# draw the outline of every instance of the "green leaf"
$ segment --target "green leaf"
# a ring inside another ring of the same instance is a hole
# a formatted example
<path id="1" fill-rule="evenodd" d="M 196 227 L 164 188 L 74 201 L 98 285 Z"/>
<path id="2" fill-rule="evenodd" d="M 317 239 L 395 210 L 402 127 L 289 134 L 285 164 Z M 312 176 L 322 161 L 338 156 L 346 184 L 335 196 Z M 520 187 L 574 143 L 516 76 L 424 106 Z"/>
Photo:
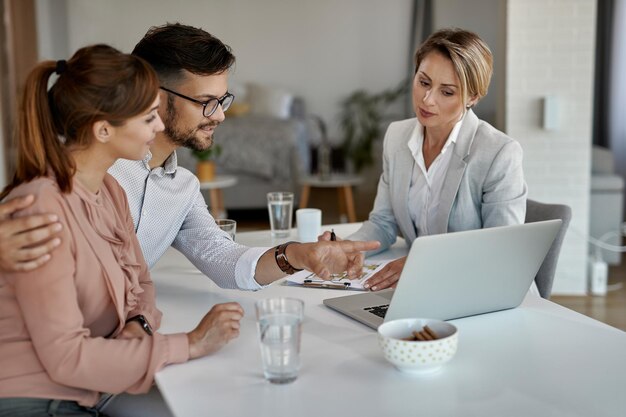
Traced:
<path id="1" fill-rule="evenodd" d="M 398 86 L 375 94 L 362 90 L 357 90 L 341 101 L 340 126 L 343 133 L 343 149 L 346 157 L 351 159 L 357 171 L 373 163 L 374 159 L 372 153 L 374 140 L 381 137 L 380 127 L 385 113 L 389 105 L 401 98 L 409 91 L 409 80 L 404 80 Z"/>
<path id="2" fill-rule="evenodd" d="M 211 147 L 200 151 L 192 150 L 192 153 L 197 160 L 202 161 L 208 161 L 216 159 L 221 154 L 222 150 L 221 146 L 215 142 Z"/>

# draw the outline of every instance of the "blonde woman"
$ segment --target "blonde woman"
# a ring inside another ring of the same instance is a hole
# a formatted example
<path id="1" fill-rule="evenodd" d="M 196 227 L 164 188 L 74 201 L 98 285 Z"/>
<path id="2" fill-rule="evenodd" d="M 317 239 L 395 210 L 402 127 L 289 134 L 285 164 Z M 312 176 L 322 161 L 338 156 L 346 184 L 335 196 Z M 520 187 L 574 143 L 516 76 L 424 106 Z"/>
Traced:
<path id="1" fill-rule="evenodd" d="M 415 73 L 412 90 L 415 118 L 392 123 L 386 133 L 384 143 L 383 168 L 373 209 L 364 225 L 347 239 L 354 240 L 379 240 L 382 251 L 392 245 L 400 233 L 410 245 L 413 240 L 422 236 L 505 225 L 524 223 L 527 193 L 522 166 L 522 149 L 519 143 L 477 117 L 471 109 L 487 92 L 492 73 L 492 55 L 487 45 L 474 33 L 460 29 L 444 29 L 434 33 L 420 46 L 415 55 Z M 394 287 L 407 258 L 401 258 L 390 263 L 365 284 L 373 290 Z M 330 239 L 327 231 L 322 238 Z M 450 262 L 455 258 L 451 252 Z"/>

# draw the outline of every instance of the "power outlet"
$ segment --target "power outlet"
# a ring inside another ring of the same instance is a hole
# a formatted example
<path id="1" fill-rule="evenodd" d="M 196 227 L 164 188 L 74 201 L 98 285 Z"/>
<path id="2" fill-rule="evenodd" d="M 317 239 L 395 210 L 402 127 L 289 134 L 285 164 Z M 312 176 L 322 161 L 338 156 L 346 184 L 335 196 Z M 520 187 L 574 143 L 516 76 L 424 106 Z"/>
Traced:
<path id="1" fill-rule="evenodd" d="M 594 295 L 606 295 L 607 291 L 608 273 L 608 266 L 606 262 L 600 260 L 590 259 L 589 262 L 589 292 Z"/>

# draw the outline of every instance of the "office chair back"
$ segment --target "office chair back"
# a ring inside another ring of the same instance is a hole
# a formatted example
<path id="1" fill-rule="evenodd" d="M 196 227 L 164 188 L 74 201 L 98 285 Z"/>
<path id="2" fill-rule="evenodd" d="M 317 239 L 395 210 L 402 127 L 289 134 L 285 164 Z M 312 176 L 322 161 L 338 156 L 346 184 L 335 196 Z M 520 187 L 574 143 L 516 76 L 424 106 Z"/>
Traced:
<path id="1" fill-rule="evenodd" d="M 550 296 L 557 264 L 561 248 L 567 228 L 570 222 L 572 214 L 570 206 L 559 204 L 547 204 L 528 199 L 527 203 L 525 223 L 557 219 L 562 219 L 562 224 L 560 230 L 555 239 L 535 278 L 535 281 L 541 297 L 548 299 Z"/>

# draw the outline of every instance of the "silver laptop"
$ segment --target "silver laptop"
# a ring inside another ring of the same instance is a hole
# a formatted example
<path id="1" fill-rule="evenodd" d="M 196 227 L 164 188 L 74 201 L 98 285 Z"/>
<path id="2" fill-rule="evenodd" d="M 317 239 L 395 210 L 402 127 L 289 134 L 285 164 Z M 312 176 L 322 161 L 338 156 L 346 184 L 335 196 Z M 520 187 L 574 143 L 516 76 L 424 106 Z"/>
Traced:
<path id="1" fill-rule="evenodd" d="M 561 219 L 540 222 L 420 237 L 413 242 L 396 289 L 325 299 L 325 305 L 375 329 L 385 321 L 401 318 L 432 318 L 446 320 L 513 308 L 521 303 L 552 244 L 561 226 Z"/>

